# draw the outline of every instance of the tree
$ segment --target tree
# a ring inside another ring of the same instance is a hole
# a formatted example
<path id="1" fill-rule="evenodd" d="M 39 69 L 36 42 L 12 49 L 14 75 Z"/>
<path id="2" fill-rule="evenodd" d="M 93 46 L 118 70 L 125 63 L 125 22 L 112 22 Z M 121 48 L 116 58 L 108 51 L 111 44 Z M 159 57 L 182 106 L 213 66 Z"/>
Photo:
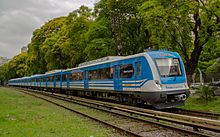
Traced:
<path id="1" fill-rule="evenodd" d="M 205 47 L 212 37 L 218 37 L 220 21 L 219 20 L 220 15 L 218 11 L 218 7 L 220 6 L 220 0 L 214 0 L 210 1 L 206 0 L 195 0 L 187 1 L 171 0 L 167 1 L 155 0 L 150 0 L 141 5 L 140 12 L 144 19 L 145 17 L 146 28 L 150 33 L 151 36 L 150 41 L 151 45 L 156 45 L 156 48 L 164 48 L 171 49 L 180 53 L 184 57 L 186 70 L 188 77 L 189 82 L 191 82 L 191 77 L 196 69 L 198 65 L 199 59 L 203 49 Z"/>
<path id="2" fill-rule="evenodd" d="M 26 53 L 22 53 L 16 56 L 9 62 L 0 67 L 0 80 L 5 81 L 6 81 L 13 78 L 22 77 L 25 75 L 27 75 L 27 64 L 26 66 L 27 53 L 25 52 Z"/>
<path id="3" fill-rule="evenodd" d="M 39 29 L 35 30 L 33 34 L 33 36 L 31 42 L 28 46 L 28 56 L 27 63 L 28 67 L 27 70 L 29 75 L 36 74 L 45 73 L 47 70 L 47 63 L 45 60 L 45 54 L 50 50 L 54 43 L 51 43 L 51 41 L 47 40 L 55 36 L 61 29 L 64 23 L 65 17 L 59 17 L 61 18 L 56 18 L 48 22 Z M 55 42 L 56 40 L 52 41 Z M 47 44 L 44 43 L 47 42 Z"/>
<path id="4" fill-rule="evenodd" d="M 107 56 L 112 55 L 116 55 L 116 50 L 115 44 L 112 38 L 112 34 L 109 22 L 108 21 L 106 18 L 99 18 L 92 23 L 91 24 L 88 31 L 87 30 L 86 37 L 87 45 L 84 51 L 84 52 L 86 55 L 86 60 L 91 60 Z"/>
<path id="5" fill-rule="evenodd" d="M 102 0 L 95 6 L 95 11 L 98 17 L 98 20 L 102 18 L 103 18 L 107 21 L 106 25 L 110 25 L 105 27 L 110 27 L 112 38 L 118 55 L 129 55 L 141 52 L 143 52 L 143 49 L 148 48 L 148 43 L 147 45 L 148 38 L 143 25 L 143 20 L 140 15 L 139 17 L 138 10 L 138 6 L 139 6 L 145 1 L 143 0 L 125 0 L 127 1 L 121 0 Z"/>
<path id="6" fill-rule="evenodd" d="M 216 58 L 216 62 L 215 62 L 210 66 L 207 68 L 206 73 L 206 75 L 207 73 L 209 77 L 214 78 L 217 80 L 218 79 L 220 79 L 220 56 L 217 60 Z"/>
<path id="7" fill-rule="evenodd" d="M 93 17 L 92 10 L 87 7 L 83 6 L 82 6 L 77 10 L 76 10 L 69 14 L 65 23 L 65 27 L 63 31 L 60 33 L 63 33 L 62 38 L 66 39 L 65 40 L 62 45 L 59 46 L 63 47 L 61 49 L 62 54 L 64 54 L 69 58 L 65 58 L 70 61 L 68 61 L 68 67 L 74 67 L 83 62 L 86 60 L 85 57 L 84 51 L 87 45 L 86 34 L 88 32 L 90 25 L 93 21 Z"/>

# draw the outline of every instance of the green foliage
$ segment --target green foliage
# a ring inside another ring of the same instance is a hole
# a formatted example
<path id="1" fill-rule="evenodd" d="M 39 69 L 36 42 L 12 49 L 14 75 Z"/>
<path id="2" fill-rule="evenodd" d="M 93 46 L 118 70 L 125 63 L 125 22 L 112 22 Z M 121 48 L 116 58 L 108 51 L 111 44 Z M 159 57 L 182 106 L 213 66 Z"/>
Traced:
<path id="1" fill-rule="evenodd" d="M 16 56 L 9 62 L 0 67 L 0 80 L 2 80 L 6 81 L 12 78 L 22 77 L 23 76 L 27 74 L 27 69 L 26 60 L 28 56 L 27 57 L 27 53 L 22 53 Z"/>
<path id="2" fill-rule="evenodd" d="M 155 49 L 159 49 L 163 48 L 168 49 L 179 52 L 183 56 L 185 63 L 186 70 L 188 75 L 192 75 L 196 69 L 198 65 L 199 59 L 203 49 L 214 44 L 215 48 L 219 45 L 215 42 L 212 41 L 219 39 L 218 34 L 220 24 L 219 20 L 220 16 L 219 11 L 216 7 L 220 6 L 220 0 L 206 1 L 189 1 L 171 0 L 167 1 L 155 0 L 149 0 L 143 4 L 140 8 L 140 14 L 144 19 L 146 28 L 149 32 L 150 36 L 149 42 Z"/>
<path id="3" fill-rule="evenodd" d="M 206 81 L 211 81 L 213 77 L 216 80 L 220 79 L 220 66 L 219 68 L 220 60 L 220 44 L 220 40 L 218 39 L 213 39 L 208 42 L 206 47 L 204 48 L 200 58 L 199 65 L 199 67 L 205 75 L 206 77 Z"/>
<path id="4" fill-rule="evenodd" d="M 87 45 L 84 51 L 84 53 L 86 56 L 86 60 L 91 60 L 107 56 L 111 55 L 115 55 L 117 50 L 113 39 L 112 38 L 112 33 L 109 24 L 108 20 L 105 19 L 107 18 L 100 18 L 92 23 L 89 28 L 89 29 L 86 34 L 86 37 Z"/>
<path id="5" fill-rule="evenodd" d="M 19 55 L 0 68 L 0 79 L 7 79 L 41 73 L 56 69 L 63 69 L 76 67 L 79 63 L 107 56 L 122 55 L 129 55 L 139 53 L 150 47 L 155 50 L 162 49 L 166 49 L 180 53 L 185 63 L 187 74 L 192 75 L 198 66 L 210 78 L 214 73 L 218 73 L 218 59 L 220 56 L 220 45 L 219 34 L 220 20 L 219 22 L 220 14 L 218 8 L 220 5 L 220 0 L 204 1 L 191 1 L 169 0 L 100 0 L 95 6 L 94 10 L 84 6 L 72 12 L 67 16 L 53 19 L 46 23 L 40 28 L 34 31 L 32 39 L 28 46 L 28 52 L 24 55 Z"/>
<path id="6" fill-rule="evenodd" d="M 209 86 L 201 86 L 199 90 L 198 89 L 196 93 L 198 93 L 199 97 L 199 99 L 204 100 L 206 103 L 211 101 L 214 100 L 215 96 L 214 91 L 214 89 Z"/>
<path id="7" fill-rule="evenodd" d="M 0 66 L 0 82 L 2 79 L 2 81 L 6 79 L 7 65 L 8 64 L 3 64 L 5 65 Z"/>
<path id="8" fill-rule="evenodd" d="M 27 70 L 29 75 L 41 73 L 43 73 L 47 71 L 47 67 L 46 62 L 44 57 L 46 53 L 50 50 L 56 40 L 53 39 L 53 41 L 51 40 L 46 40 L 56 36 L 55 35 L 61 30 L 61 29 L 64 23 L 65 17 L 59 17 L 61 18 L 56 18 L 50 21 L 43 26 L 41 28 L 34 31 L 31 43 L 28 46 L 28 53 L 27 64 L 28 68 Z M 44 43 L 47 42 L 47 44 Z"/>
<path id="9" fill-rule="evenodd" d="M 142 5 L 144 1 L 145 0 L 102 0 L 96 5 L 95 10 L 98 15 L 98 20 L 103 18 L 108 21 L 106 25 L 108 25 L 109 30 L 107 33 L 108 35 L 110 30 L 112 36 L 111 36 L 114 42 L 115 48 L 116 51 L 118 55 L 129 55 L 141 52 L 143 52 L 144 49 L 149 47 L 150 46 L 146 43 L 148 42 L 148 37 L 145 31 L 143 24 L 143 20 L 141 16 L 139 16 L 138 12 L 138 7 Z"/>
<path id="10" fill-rule="evenodd" d="M 213 64 L 208 67 L 207 68 L 206 73 L 209 77 L 217 79 L 220 79 L 220 57 L 217 59 L 216 60 Z"/>

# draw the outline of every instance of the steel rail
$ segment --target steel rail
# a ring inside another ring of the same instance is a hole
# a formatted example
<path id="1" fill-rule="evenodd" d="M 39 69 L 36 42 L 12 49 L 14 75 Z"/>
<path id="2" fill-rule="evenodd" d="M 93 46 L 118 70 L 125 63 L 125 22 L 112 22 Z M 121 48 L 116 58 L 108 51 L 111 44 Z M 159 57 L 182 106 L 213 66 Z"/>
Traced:
<path id="1" fill-rule="evenodd" d="M 111 127 L 122 133 L 126 133 L 128 136 L 141 137 L 143 137 L 138 134 L 122 128 L 118 127 L 114 125 L 101 120 L 93 117 L 81 112 L 70 108 L 60 104 L 44 98 L 42 97 L 40 97 L 36 95 L 34 95 L 30 93 L 28 93 L 24 91 L 19 91 L 21 92 L 32 96 L 36 98 L 38 98 L 53 104 L 60 107 L 75 113 L 79 114 L 83 116 L 91 119 L 105 125 L 109 127 Z"/>
<path id="2" fill-rule="evenodd" d="M 131 114 L 135 114 L 143 116 L 148 116 L 146 117 L 154 118 L 155 120 L 155 116 L 139 112 L 129 110 L 121 108 L 109 106 L 108 105 L 107 107 L 105 103 L 104 105 L 99 103 L 100 104 L 85 101 L 79 100 L 73 101 L 72 99 L 64 97 L 65 96 L 58 96 L 53 94 L 50 94 L 46 93 L 48 96 L 52 96 L 52 97 L 66 101 L 70 102 L 75 103 L 89 107 L 91 107 L 88 103 L 99 106 L 106 107 L 110 109 L 113 109 L 130 113 Z M 180 128 L 168 125 L 162 124 L 161 122 L 157 122 L 150 120 L 146 120 L 135 117 L 133 117 L 126 115 L 121 114 L 114 112 L 113 113 L 126 117 L 133 118 L 133 119 L 154 124 L 168 128 L 177 130 L 183 132 L 183 131 L 192 134 L 202 136 L 210 136 L 210 135 L 195 131 L 192 131 L 185 129 Z M 174 123 L 183 124 L 183 121 L 176 120 L 160 117 L 157 116 L 156 118 L 157 120 L 161 120 L 170 122 Z M 206 128 L 206 126 L 200 125 L 196 125 L 189 122 L 185 122 L 184 124 L 192 127 L 203 128 L 208 130 L 211 128 Z M 80 102 L 78 101 L 83 102 L 88 104 L 86 104 L 78 103 Z M 111 113 L 112 111 L 103 110 Z M 44 93 L 46 92 L 40 92 L 42 93 L 46 94 Z M 61 97 L 63 98 L 61 99 L 60 97 Z M 34 93 L 36 93 L 35 91 Z M 39 93 L 38 91 L 37 93 Z M 216 131 L 215 129 L 214 131 Z"/>
<path id="3" fill-rule="evenodd" d="M 219 119 L 220 117 L 220 113 L 211 112 L 207 112 L 195 110 L 190 110 L 179 108 L 171 108 L 173 109 L 168 109 L 167 112 L 185 114 L 183 115 L 188 114 L 189 114 L 193 116 L 197 116 L 209 118 L 214 119 Z"/>
<path id="4" fill-rule="evenodd" d="M 85 99 L 83 98 L 78 99 L 77 97 L 71 97 L 72 99 L 85 102 L 86 103 L 88 103 L 101 106 L 109 107 L 109 108 L 121 110 L 129 112 L 134 114 L 138 114 L 143 116 L 147 116 L 153 118 L 157 118 L 161 120 L 166 120 L 170 122 L 174 122 L 176 121 L 169 118 L 173 118 L 178 119 L 179 124 L 184 124 L 184 123 L 189 126 L 210 130 L 216 132 L 220 132 L 220 121 L 218 120 L 213 120 L 191 116 L 182 115 L 178 114 L 174 114 L 166 112 L 157 111 L 134 107 L 117 104 L 106 102 L 97 101 Z M 206 124 L 206 125 L 201 125 L 201 123 L 202 123 Z M 211 128 L 207 127 L 207 126 L 207 123 L 210 127 Z M 191 121 L 192 122 L 187 122 L 187 121 Z M 199 123 L 194 123 L 197 122 Z"/>
<path id="5" fill-rule="evenodd" d="M 122 108 L 135 111 L 140 112 L 147 113 L 145 114 L 150 114 L 156 117 L 166 117 L 178 119 L 185 121 L 189 121 L 201 123 L 212 125 L 215 127 L 217 127 L 219 129 L 218 131 L 220 132 L 220 122 L 219 120 L 215 120 L 203 118 L 193 116 L 189 116 L 178 114 L 176 114 L 165 112 L 153 110 L 140 108 L 129 106 L 117 104 L 107 102 L 95 101 L 93 100 L 88 102 L 93 103 L 99 105 L 103 105 Z M 88 99 L 83 99 L 85 98 L 81 99 L 79 100 L 81 101 L 85 101 L 86 103 Z M 75 97 L 71 97 L 76 100 L 78 99 Z"/>

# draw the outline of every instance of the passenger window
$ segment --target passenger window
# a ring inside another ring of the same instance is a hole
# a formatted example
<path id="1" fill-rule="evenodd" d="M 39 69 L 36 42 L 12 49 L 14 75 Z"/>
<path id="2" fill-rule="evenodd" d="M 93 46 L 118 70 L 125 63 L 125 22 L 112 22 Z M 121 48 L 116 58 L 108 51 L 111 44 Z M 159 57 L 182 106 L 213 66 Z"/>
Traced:
<path id="1" fill-rule="evenodd" d="M 42 81 L 45 82 L 46 82 L 46 78 L 42 78 Z"/>
<path id="2" fill-rule="evenodd" d="M 83 72 L 73 72 L 70 77 L 70 80 L 76 81 L 77 80 L 83 80 Z"/>
<path id="3" fill-rule="evenodd" d="M 40 79 L 38 78 L 36 78 L 36 82 L 40 82 Z"/>
<path id="4" fill-rule="evenodd" d="M 51 82 L 53 82 L 54 78 L 54 76 L 50 76 L 48 81 Z"/>
<path id="5" fill-rule="evenodd" d="M 108 76 L 109 76 L 108 79 L 113 79 L 114 72 L 114 68 L 112 67 L 111 66 Z"/>
<path id="6" fill-rule="evenodd" d="M 137 66 L 136 75 L 138 77 L 142 76 L 141 75 L 141 63 L 139 62 L 135 65 Z"/>
<path id="7" fill-rule="evenodd" d="M 63 74 L 62 77 L 62 81 L 66 81 L 67 79 L 67 74 Z"/>
<path id="8" fill-rule="evenodd" d="M 128 64 L 126 65 L 121 65 L 120 68 L 120 77 L 123 78 L 131 78 L 134 72 L 133 65 L 132 64 Z"/>
<path id="9" fill-rule="evenodd" d="M 57 75 L 56 77 L 56 81 L 60 81 L 60 75 Z"/>
<path id="10" fill-rule="evenodd" d="M 108 79 L 112 79 L 113 77 L 114 72 L 114 68 L 112 67 L 108 67 L 110 68 L 106 68 L 94 70 L 89 71 L 89 80 L 95 80 Z"/>

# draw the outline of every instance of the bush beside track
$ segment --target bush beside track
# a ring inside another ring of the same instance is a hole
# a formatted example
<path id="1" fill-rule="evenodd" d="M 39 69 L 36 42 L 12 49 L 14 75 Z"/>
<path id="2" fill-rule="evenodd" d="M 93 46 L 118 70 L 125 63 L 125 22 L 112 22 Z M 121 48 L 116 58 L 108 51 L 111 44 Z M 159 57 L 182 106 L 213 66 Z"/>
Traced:
<path id="1" fill-rule="evenodd" d="M 61 137 L 70 136 L 78 137 L 87 136 L 111 136 L 110 131 L 105 128 L 101 127 L 101 125 L 95 123 L 89 120 L 88 119 L 72 113 L 63 109 L 41 100 L 36 99 L 32 97 L 22 94 L 11 89 L 0 87 L 0 136 L 2 137 L 15 136 L 19 137 L 20 136 L 45 136 L 50 137 L 63 136 Z"/>
<path id="2" fill-rule="evenodd" d="M 196 110 L 212 112 L 220 113 L 220 96 L 216 96 L 215 99 L 209 102 L 207 102 L 201 99 L 197 96 L 193 96 L 191 95 L 185 103 L 185 106 L 184 106 L 180 108 L 191 110 Z"/>

